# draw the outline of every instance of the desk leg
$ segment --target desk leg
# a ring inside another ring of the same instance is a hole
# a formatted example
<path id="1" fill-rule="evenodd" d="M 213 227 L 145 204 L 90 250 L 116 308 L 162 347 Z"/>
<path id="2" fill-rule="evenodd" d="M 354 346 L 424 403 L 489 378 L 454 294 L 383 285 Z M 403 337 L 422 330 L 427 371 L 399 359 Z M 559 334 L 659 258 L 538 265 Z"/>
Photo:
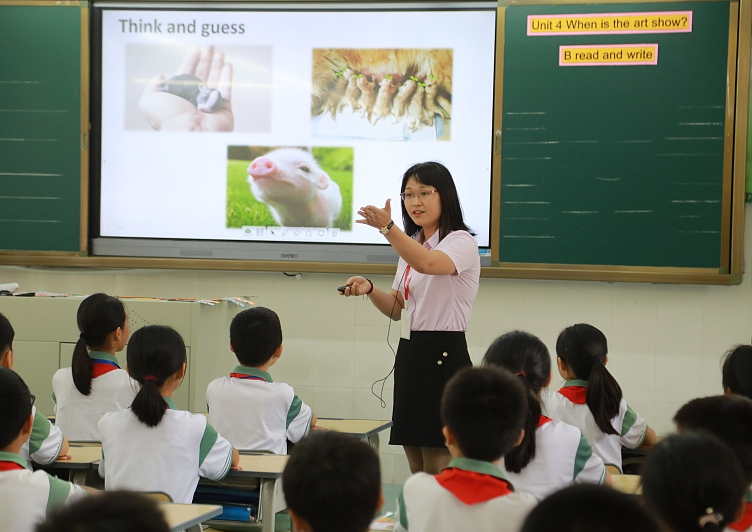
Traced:
<path id="1" fill-rule="evenodd" d="M 183 532 L 203 532 L 202 526 L 199 524 L 198 524 L 184 530 L 186 531 Z"/>
<path id="2" fill-rule="evenodd" d="M 275 528 L 274 496 L 276 479 L 262 479 L 261 484 L 261 495 L 260 508 L 261 530 L 263 532 L 274 532 Z"/>
<path id="3" fill-rule="evenodd" d="M 86 483 L 87 472 L 92 470 L 86 469 L 70 469 L 70 479 L 71 483 L 82 486 Z"/>

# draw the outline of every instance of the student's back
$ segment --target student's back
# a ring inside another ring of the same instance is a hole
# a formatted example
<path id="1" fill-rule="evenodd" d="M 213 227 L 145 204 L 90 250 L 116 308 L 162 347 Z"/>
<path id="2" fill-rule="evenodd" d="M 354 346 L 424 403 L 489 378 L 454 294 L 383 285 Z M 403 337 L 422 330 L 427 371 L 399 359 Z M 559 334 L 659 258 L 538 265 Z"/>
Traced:
<path id="1" fill-rule="evenodd" d="M 209 384 L 206 394 L 210 423 L 236 448 L 244 450 L 264 450 L 279 454 L 287 454 L 287 441 L 298 442 L 317 421 L 310 407 L 295 395 L 293 388 L 286 384 L 274 382 L 268 370 L 282 355 L 282 329 L 276 313 L 264 307 L 255 307 L 241 312 L 233 318 L 230 329 L 230 339 L 231 347 L 241 365 L 235 368 L 229 376 L 216 379 Z"/>
<path id="2" fill-rule="evenodd" d="M 27 462 L 18 454 L 24 441 L 28 439 L 32 431 L 33 419 L 31 412 L 32 399 L 26 386 L 18 375 L 6 368 L 0 368 L 0 530 L 11 532 L 31 532 L 36 524 L 44 520 L 48 510 L 61 504 L 84 496 L 84 491 L 79 487 L 51 476 L 43 471 L 32 472 L 27 467 Z"/>
<path id="3" fill-rule="evenodd" d="M 169 327 L 151 325 L 141 329 L 134 334 L 128 346 L 127 358 L 129 371 L 132 377 L 141 384 L 141 389 L 130 409 L 105 414 L 98 424 L 104 453 L 99 468 L 100 476 L 104 477 L 106 490 L 122 489 L 142 491 L 162 491 L 169 494 L 175 503 L 191 503 L 200 476 L 215 480 L 223 478 L 238 461 L 237 451 L 209 425 L 204 416 L 176 410 L 171 398 L 185 374 L 186 349 L 182 339 L 178 333 Z"/>
<path id="4" fill-rule="evenodd" d="M 488 368 L 466 368 L 459 372 L 447 383 L 442 400 L 441 413 L 447 445 L 453 458 L 448 467 L 438 475 L 431 475 L 423 472 L 415 474 L 406 481 L 399 502 L 395 532 L 429 532 L 469 531 L 478 532 L 517 532 L 527 514 L 536 503 L 535 497 L 529 493 L 517 492 L 498 466 L 502 456 L 519 442 L 524 422 L 526 402 L 524 390 L 514 376 L 504 370 Z"/>
<path id="5" fill-rule="evenodd" d="M 528 411 L 525 423 L 525 432 L 522 442 L 503 457 L 502 467 L 507 477 L 517 489 L 531 493 L 540 501 L 550 494 L 574 483 L 603 483 L 609 478 L 602 460 L 593 452 L 592 448 L 578 428 L 542 415 L 540 400 L 541 390 L 551 381 L 551 364 L 548 350 L 541 340 L 531 334 L 521 331 L 512 331 L 497 338 L 484 355 L 483 365 L 500 367 L 516 375 L 527 392 Z"/>
<path id="6" fill-rule="evenodd" d="M 552 418 L 575 426 L 580 429 L 594 450 L 607 465 L 622 466 L 621 451 L 622 446 L 629 448 L 654 445 L 656 438 L 655 433 L 647 424 L 627 403 L 617 382 L 604 366 L 608 360 L 606 339 L 602 332 L 589 324 L 576 324 L 565 329 L 558 337 L 556 348 L 559 371 L 566 384 L 557 392 L 546 394 L 544 401 L 547 414 Z"/>
<path id="7" fill-rule="evenodd" d="M 115 353 L 122 350 L 127 342 L 129 334 L 128 320 L 122 302 L 113 296 L 99 293 L 88 297 L 80 304 L 77 315 L 77 323 L 81 333 L 74 350 L 71 368 L 62 368 L 55 373 L 52 383 L 56 417 L 56 424 L 70 440 L 99 441 L 98 422 L 105 413 L 129 407 L 138 392 L 138 386 L 118 364 Z"/>

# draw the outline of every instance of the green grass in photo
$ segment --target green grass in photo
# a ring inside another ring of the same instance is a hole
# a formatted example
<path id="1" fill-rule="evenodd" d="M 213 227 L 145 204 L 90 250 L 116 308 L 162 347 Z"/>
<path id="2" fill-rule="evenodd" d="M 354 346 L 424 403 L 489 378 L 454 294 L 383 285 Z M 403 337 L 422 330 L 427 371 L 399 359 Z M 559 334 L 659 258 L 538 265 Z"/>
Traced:
<path id="1" fill-rule="evenodd" d="M 278 226 L 266 205 L 255 198 L 250 190 L 247 169 L 251 161 L 230 159 L 227 168 L 227 196 L 226 227 L 231 228 L 241 228 L 245 226 Z M 342 209 L 338 217 L 332 225 L 344 231 L 352 231 L 353 166 L 353 148 L 325 147 L 312 148 L 312 153 L 320 165 L 339 186 L 343 201 Z"/>

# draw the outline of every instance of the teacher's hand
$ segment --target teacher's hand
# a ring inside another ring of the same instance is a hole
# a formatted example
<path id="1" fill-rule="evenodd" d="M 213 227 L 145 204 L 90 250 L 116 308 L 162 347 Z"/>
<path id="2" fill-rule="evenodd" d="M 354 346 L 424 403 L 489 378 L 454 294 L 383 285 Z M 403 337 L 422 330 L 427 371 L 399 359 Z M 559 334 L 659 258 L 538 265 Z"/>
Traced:
<path id="1" fill-rule="evenodd" d="M 356 220 L 356 223 L 365 224 L 378 229 L 387 226 L 392 220 L 390 201 L 388 198 L 383 209 L 370 205 L 362 207 L 358 211 L 358 215 L 362 216 L 363 220 Z"/>
<path id="2" fill-rule="evenodd" d="M 345 291 L 339 293 L 347 297 L 359 295 L 364 295 L 371 290 L 372 286 L 370 281 L 361 276 L 355 276 L 348 279 L 345 284 Z"/>

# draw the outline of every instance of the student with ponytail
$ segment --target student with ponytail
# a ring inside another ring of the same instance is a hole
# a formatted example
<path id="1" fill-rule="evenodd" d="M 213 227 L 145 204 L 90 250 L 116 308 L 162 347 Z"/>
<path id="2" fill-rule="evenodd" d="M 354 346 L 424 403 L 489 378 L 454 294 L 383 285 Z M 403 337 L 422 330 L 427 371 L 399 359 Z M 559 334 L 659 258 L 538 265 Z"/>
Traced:
<path id="1" fill-rule="evenodd" d="M 608 361 L 606 337 L 599 329 L 587 324 L 575 324 L 562 331 L 557 340 L 556 348 L 559 373 L 565 380 L 564 386 L 555 393 L 549 393 L 546 402 L 546 411 L 553 418 L 578 427 L 583 433 L 595 451 L 607 465 L 612 465 L 621 470 L 621 447 L 634 448 L 656 444 L 656 434 L 640 416 L 631 409 L 623 398 L 620 386 L 605 366 Z"/>
<path id="2" fill-rule="evenodd" d="M 744 513 L 744 496 L 747 486 L 740 463 L 731 449 L 721 441 L 708 434 L 690 432 L 672 436 L 662 441 L 649 453 L 643 466 L 641 482 L 644 500 L 648 508 L 662 521 L 667 532 L 719 532 L 742 517 Z"/>
<path id="3" fill-rule="evenodd" d="M 183 339 L 177 331 L 168 326 L 148 325 L 134 333 L 127 348 L 128 373 L 140 384 L 140 390 L 129 409 L 104 415 L 99 424 L 103 450 L 98 473 L 104 478 L 106 490 L 121 489 L 139 491 L 160 491 L 169 494 L 175 503 L 191 503 L 200 476 L 217 481 L 225 477 L 232 466 L 237 466 L 239 461 L 238 452 L 209 425 L 205 416 L 177 410 L 171 396 L 182 382 L 186 368 L 186 350 Z"/>
<path id="4" fill-rule="evenodd" d="M 542 415 L 541 390 L 549 384 L 551 379 L 551 363 L 548 350 L 543 342 L 534 335 L 521 331 L 512 331 L 497 338 L 488 349 L 483 360 L 483 365 L 500 367 L 518 376 L 527 393 L 528 401 L 528 410 L 525 422 L 525 432 L 522 442 L 504 456 L 502 467 L 507 477 L 517 489 L 531 493 L 540 501 L 554 492 L 574 483 L 610 484 L 610 477 L 601 458 L 594 454 L 592 448 L 579 429 Z"/>
<path id="5" fill-rule="evenodd" d="M 752 399 L 752 345 L 739 345 L 730 351 L 725 355 L 722 370 L 722 383 L 725 393 L 745 396 Z"/>
<path id="6" fill-rule="evenodd" d="M 55 373 L 52 383 L 56 417 L 56 424 L 70 440 L 87 441 L 99 441 L 98 422 L 105 413 L 127 408 L 136 396 L 138 386 L 118 364 L 116 354 L 124 349 L 129 337 L 129 326 L 124 306 L 118 298 L 102 293 L 96 293 L 84 299 L 78 309 L 77 320 L 80 335 L 74 349 L 71 368 L 62 368 Z"/>

